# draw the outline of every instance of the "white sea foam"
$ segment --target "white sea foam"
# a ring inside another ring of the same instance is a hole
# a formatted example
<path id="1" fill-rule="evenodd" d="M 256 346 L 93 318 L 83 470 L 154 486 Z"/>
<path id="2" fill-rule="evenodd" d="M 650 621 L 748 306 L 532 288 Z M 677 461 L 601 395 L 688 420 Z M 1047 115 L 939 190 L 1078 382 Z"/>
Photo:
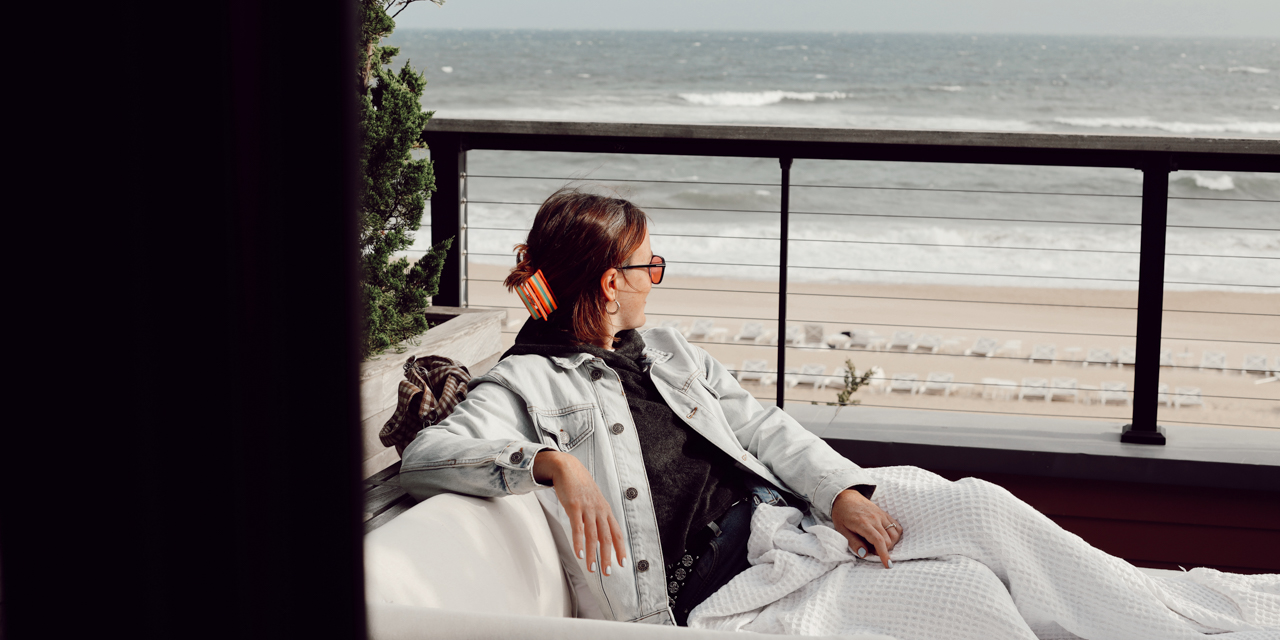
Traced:
<path id="1" fill-rule="evenodd" d="M 1054 122 L 1070 126 L 1096 128 L 1149 129 L 1181 134 L 1212 133 L 1280 134 L 1280 122 L 1238 122 L 1202 123 L 1157 121 L 1148 117 L 1118 117 L 1114 118 L 1055 118 Z"/>
<path id="2" fill-rule="evenodd" d="M 847 94 L 840 92 L 803 92 L 781 91 L 763 91 L 761 92 L 727 92 L 705 93 L 682 93 L 677 95 L 690 103 L 703 106 L 755 107 L 780 103 L 785 100 L 812 102 L 820 99 L 825 100 L 837 100 L 847 98 Z"/>
<path id="3" fill-rule="evenodd" d="M 1201 188 L 1218 191 L 1224 191 L 1233 190 L 1235 187 L 1234 181 L 1230 175 L 1225 175 L 1214 177 L 1209 177 L 1198 174 L 1192 174 L 1191 178 L 1193 179 L 1196 186 Z"/>
<path id="4" fill-rule="evenodd" d="M 1242 73 L 1263 74 L 1270 73 L 1270 69 L 1248 66 L 1239 66 L 1237 67 L 1232 67 L 1228 68 L 1228 73 Z"/>
<path id="5" fill-rule="evenodd" d="M 947 224 L 895 221 L 872 224 L 859 222 L 808 224 L 793 222 L 790 278 L 799 281 L 906 283 L 1100 289 L 1136 289 L 1140 232 L 1136 227 L 1106 227 L 1042 224 Z M 739 239 L 778 237 L 777 221 L 744 222 L 693 216 L 656 218 L 654 248 L 673 264 L 673 272 L 685 276 L 720 277 L 768 280 L 776 277 L 776 240 Z M 1274 281 L 1256 260 L 1170 255 L 1165 266 L 1170 290 L 1220 290 L 1259 291 L 1254 287 L 1232 285 L 1273 285 Z M 1265 257 L 1280 253 L 1280 239 L 1274 234 L 1226 230 L 1169 229 L 1167 250 L 1171 253 Z M 521 240 L 524 232 L 478 231 L 468 235 L 472 260 L 489 264 L 510 264 L 511 245 Z M 473 224 L 527 229 L 533 211 L 475 204 L 470 211 Z M 748 254 L 759 267 L 731 266 Z M 1041 247 L 1074 251 L 1026 251 L 1021 247 Z M 429 246 L 429 234 L 424 234 L 417 249 Z M 845 240 L 853 244 L 834 243 L 829 240 Z M 823 242 L 804 242 L 809 237 Z"/>
<path id="6" fill-rule="evenodd" d="M 946 85 L 942 86 L 932 86 L 928 88 L 934 91 L 955 92 L 963 91 L 963 87 L 958 85 Z"/>

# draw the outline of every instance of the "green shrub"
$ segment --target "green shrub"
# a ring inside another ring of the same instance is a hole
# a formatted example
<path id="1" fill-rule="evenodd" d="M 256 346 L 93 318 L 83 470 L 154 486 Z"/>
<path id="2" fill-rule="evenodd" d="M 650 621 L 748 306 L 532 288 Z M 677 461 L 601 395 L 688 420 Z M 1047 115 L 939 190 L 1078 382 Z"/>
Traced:
<path id="1" fill-rule="evenodd" d="M 411 150 L 424 148 L 420 137 L 433 112 L 421 110 L 421 99 L 426 83 L 424 75 L 415 71 L 408 62 L 396 73 L 389 66 L 399 49 L 380 45 L 380 41 L 393 31 L 396 23 L 386 11 L 396 4 L 403 10 L 405 2 L 357 0 L 361 28 L 358 46 L 358 114 L 362 139 L 358 163 L 360 179 L 358 219 L 359 265 L 363 306 L 361 356 L 366 357 L 411 340 L 429 328 L 424 313 L 431 297 L 437 293 L 441 266 L 452 239 L 437 244 L 422 258 L 411 265 L 407 259 L 390 260 L 395 253 L 409 248 L 421 223 L 426 201 L 436 189 L 432 164 L 426 158 L 414 159 Z"/>

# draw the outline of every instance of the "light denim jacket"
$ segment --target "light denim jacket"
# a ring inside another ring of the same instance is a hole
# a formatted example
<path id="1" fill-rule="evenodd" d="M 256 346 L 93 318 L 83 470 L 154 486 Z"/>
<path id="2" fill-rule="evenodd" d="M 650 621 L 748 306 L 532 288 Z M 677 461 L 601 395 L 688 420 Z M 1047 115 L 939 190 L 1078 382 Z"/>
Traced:
<path id="1" fill-rule="evenodd" d="M 599 358 L 583 352 L 566 357 L 514 356 L 502 360 L 486 374 L 471 381 L 467 398 L 443 422 L 422 430 L 404 451 L 400 477 L 401 486 L 420 500 L 446 491 L 490 498 L 539 490 L 538 496 L 550 520 L 562 526 L 551 528 L 576 597 L 577 616 L 674 625 L 669 609 L 661 544 L 639 440 L 619 376 Z M 757 477 L 808 502 L 816 517 L 828 520 L 836 494 L 855 485 L 874 485 L 864 472 L 777 407 L 763 408 L 721 363 L 672 329 L 653 329 L 642 334 L 647 347 L 642 352 L 657 390 L 682 420 Z M 624 532 L 629 568 L 614 567 L 611 576 L 588 572 L 572 551 L 568 519 L 551 489 L 534 481 L 531 465 L 537 452 L 552 449 L 574 455 L 591 472 Z"/>

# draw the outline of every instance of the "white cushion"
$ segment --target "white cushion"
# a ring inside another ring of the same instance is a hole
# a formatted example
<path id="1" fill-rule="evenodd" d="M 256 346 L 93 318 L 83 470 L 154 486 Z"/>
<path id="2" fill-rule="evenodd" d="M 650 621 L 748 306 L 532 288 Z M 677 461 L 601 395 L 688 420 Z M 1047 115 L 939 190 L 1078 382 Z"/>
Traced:
<path id="1" fill-rule="evenodd" d="M 482 613 L 565 617 L 573 614 L 572 598 L 544 512 L 534 494 L 497 498 L 480 498 L 449 494 L 438 495 L 420 503 L 363 537 L 366 598 L 371 602 Z"/>
<path id="2" fill-rule="evenodd" d="M 760 636 L 733 632 L 658 625 L 569 618 L 541 618 L 492 614 L 488 615 L 393 605 L 369 603 L 369 636 L 371 640 L 491 640 L 495 638 L 519 638 L 523 640 L 563 640 L 576 638 L 618 640 L 736 640 Z M 806 637 L 806 640 L 896 640 L 890 636 L 874 634 L 858 634 L 841 636 Z M 777 638 L 800 636 L 767 636 Z"/>

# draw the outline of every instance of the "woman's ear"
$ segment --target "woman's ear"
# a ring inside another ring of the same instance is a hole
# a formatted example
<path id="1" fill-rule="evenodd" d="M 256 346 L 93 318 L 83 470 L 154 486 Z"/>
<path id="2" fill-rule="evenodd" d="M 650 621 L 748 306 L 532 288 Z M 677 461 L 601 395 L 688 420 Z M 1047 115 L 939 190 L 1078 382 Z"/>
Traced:
<path id="1" fill-rule="evenodd" d="M 620 272 L 617 269 L 611 268 L 601 276 L 601 290 L 606 299 L 610 301 L 617 299 Z"/>

